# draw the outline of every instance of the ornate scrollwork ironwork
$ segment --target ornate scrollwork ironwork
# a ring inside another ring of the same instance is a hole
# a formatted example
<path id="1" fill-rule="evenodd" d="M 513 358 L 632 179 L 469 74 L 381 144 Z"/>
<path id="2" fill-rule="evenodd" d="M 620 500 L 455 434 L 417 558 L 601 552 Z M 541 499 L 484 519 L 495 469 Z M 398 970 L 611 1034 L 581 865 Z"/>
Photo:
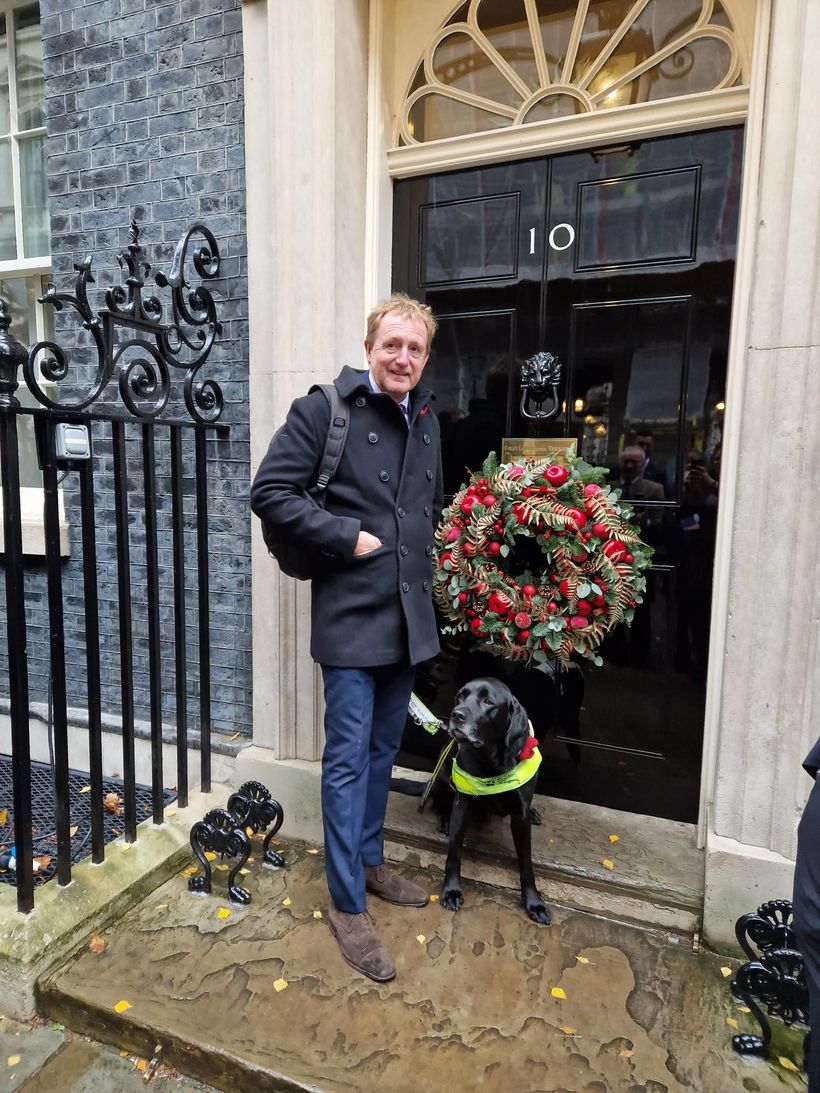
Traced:
<path id="1" fill-rule="evenodd" d="M 522 392 L 520 406 L 521 416 L 530 420 L 548 421 L 558 413 L 560 406 L 558 387 L 561 379 L 561 362 L 549 352 L 540 352 L 522 362 L 521 369 L 521 382 Z M 543 410 L 542 406 L 549 399 L 551 404 L 547 410 Z M 531 402 L 535 404 L 534 412 L 530 412 L 527 407 Z"/>
<path id="2" fill-rule="evenodd" d="M 280 803 L 273 799 L 269 790 L 259 782 L 247 781 L 228 800 L 227 808 L 242 828 L 250 828 L 254 834 L 267 828 L 269 824 L 273 825 L 263 841 L 263 860 L 266 864 L 279 868 L 283 867 L 286 863 L 284 858 L 269 847 L 270 842 L 282 825 L 284 818 L 284 812 Z"/>
<path id="3" fill-rule="evenodd" d="M 732 1046 L 738 1054 L 766 1056 L 772 1033 L 768 1017 L 777 1017 L 787 1026 L 797 1022 L 808 1024 L 808 993 L 802 956 L 795 946 L 796 939 L 792 926 L 792 905 L 790 901 L 781 899 L 762 904 L 756 912 L 742 916 L 736 923 L 736 936 L 741 947 L 749 958 L 739 969 L 730 986 L 734 996 L 748 1006 L 760 1026 L 761 1035 L 740 1034 L 732 1037 Z"/>
<path id="4" fill-rule="evenodd" d="M 207 852 L 215 853 L 224 858 L 240 858 L 228 875 L 228 897 L 233 902 L 245 905 L 251 902 L 251 893 L 236 883 L 236 877 L 247 861 L 251 851 L 251 845 L 247 835 L 231 813 L 222 809 L 214 809 L 207 813 L 204 819 L 193 824 L 190 835 L 190 843 L 193 851 L 204 869 L 204 875 L 189 877 L 188 888 L 194 892 L 210 893 L 212 889 L 211 863 L 206 856 Z"/>
<path id="5" fill-rule="evenodd" d="M 39 300 L 59 311 L 67 307 L 74 310 L 92 339 L 97 358 L 97 372 L 89 389 L 77 397 L 53 396 L 43 388 L 40 377 L 55 385 L 66 379 L 70 368 L 67 352 L 54 340 L 40 340 L 31 346 L 23 369 L 26 385 L 40 404 L 53 409 L 82 410 L 104 394 L 116 372 L 120 397 L 131 414 L 146 421 L 157 417 L 165 409 L 172 394 L 172 370 L 184 372 L 182 394 L 190 417 L 203 424 L 214 424 L 222 414 L 224 402 L 219 382 L 202 376 L 202 370 L 222 329 L 211 292 L 202 284 L 191 288 L 185 274 L 189 257 L 201 280 L 213 280 L 219 274 L 220 258 L 216 239 L 203 223 L 194 223 L 178 242 L 169 275 L 157 270 L 153 278 L 158 287 L 171 289 L 170 314 L 165 322 L 163 304 L 156 295 L 143 295 L 152 267 L 144 258 L 137 223 L 132 220 L 129 232 L 130 243 L 117 257 L 125 282 L 105 291 L 106 308 L 95 315 L 88 301 L 88 284 L 94 284 L 90 255 L 74 266 L 76 273 L 74 292 L 58 292 L 53 282 Z M 189 255 L 191 240 L 200 235 L 205 241 Z"/>

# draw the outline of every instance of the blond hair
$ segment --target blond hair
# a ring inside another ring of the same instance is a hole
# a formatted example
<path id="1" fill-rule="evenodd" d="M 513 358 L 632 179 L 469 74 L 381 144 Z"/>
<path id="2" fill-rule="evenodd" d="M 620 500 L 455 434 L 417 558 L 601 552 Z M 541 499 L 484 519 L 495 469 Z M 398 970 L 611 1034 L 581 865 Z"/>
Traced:
<path id="1" fill-rule="evenodd" d="M 429 350 L 438 325 L 430 307 L 404 293 L 398 292 L 393 294 L 374 307 L 367 317 L 366 342 L 369 347 L 373 345 L 380 324 L 386 315 L 394 314 L 406 319 L 418 320 L 425 326 L 427 333 L 427 349 Z"/>

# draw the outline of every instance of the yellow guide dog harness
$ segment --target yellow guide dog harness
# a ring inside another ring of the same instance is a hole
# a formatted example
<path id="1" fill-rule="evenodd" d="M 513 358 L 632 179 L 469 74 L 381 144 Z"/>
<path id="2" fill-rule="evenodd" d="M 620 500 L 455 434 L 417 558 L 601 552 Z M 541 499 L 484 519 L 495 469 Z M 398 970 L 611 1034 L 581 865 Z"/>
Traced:
<path id="1" fill-rule="evenodd" d="M 542 757 L 537 745 L 533 730 L 530 723 L 530 735 L 520 754 L 519 762 L 512 770 L 490 777 L 480 777 L 469 774 L 460 767 L 454 757 L 452 761 L 452 771 L 451 778 L 453 786 L 459 793 L 471 796 L 478 796 L 498 794 L 516 789 L 530 781 L 535 775 L 541 765 Z"/>

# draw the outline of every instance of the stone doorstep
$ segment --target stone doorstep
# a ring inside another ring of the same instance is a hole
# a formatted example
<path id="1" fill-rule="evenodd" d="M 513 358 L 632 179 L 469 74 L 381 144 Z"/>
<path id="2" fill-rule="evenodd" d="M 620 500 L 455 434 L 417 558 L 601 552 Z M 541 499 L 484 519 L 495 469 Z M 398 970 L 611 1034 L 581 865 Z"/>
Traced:
<path id="1" fill-rule="evenodd" d="M 189 805 L 184 810 L 172 802 L 166 809 L 166 821 L 157 827 L 148 819 L 139 825 L 137 842 L 128 845 L 122 837 L 106 845 L 106 860 L 97 866 L 88 859 L 72 867 L 72 882 L 61 888 L 55 878 L 36 890 L 34 908 L 27 916 L 16 910 L 16 888 L 4 884 L 0 889 L 0 995 L 4 1014 L 24 1021 L 36 1013 L 35 982 L 66 960 L 96 932 L 105 928 L 177 871 L 181 862 L 190 855 L 190 826 L 212 808 L 224 807 L 232 788 L 219 785 L 208 794 L 193 789 L 189 795 Z"/>
<path id="2" fill-rule="evenodd" d="M 543 817 L 542 825 L 532 827 L 533 867 L 545 899 L 595 914 L 600 913 L 632 923 L 693 935 L 700 929 L 704 894 L 704 852 L 697 848 L 694 826 L 551 798 L 536 797 L 534 803 Z M 433 869 L 441 876 L 447 844 L 446 836 L 438 832 L 431 803 L 420 814 L 417 799 L 391 791 L 386 824 L 385 857 Z M 467 834 L 462 875 L 467 879 L 519 890 L 518 868 L 508 822 L 496 817 Z M 612 870 L 603 865 L 604 860 L 612 862 Z"/>

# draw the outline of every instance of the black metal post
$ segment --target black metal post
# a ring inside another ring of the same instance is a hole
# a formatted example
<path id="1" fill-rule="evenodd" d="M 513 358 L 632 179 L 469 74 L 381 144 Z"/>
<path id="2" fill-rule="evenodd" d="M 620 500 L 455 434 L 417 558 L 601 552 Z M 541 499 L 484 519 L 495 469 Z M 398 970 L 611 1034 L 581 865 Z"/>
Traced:
<path id="1" fill-rule="evenodd" d="M 57 472 L 54 464 L 43 466 L 45 556 L 47 581 L 50 661 L 49 683 L 54 745 L 54 781 L 55 823 L 57 850 L 57 875 L 60 886 L 71 882 L 70 810 L 68 776 L 69 771 L 64 619 L 61 562 Z M 45 419 L 37 418 L 36 425 L 42 434 L 51 424 Z M 41 451 L 45 450 L 45 445 L 41 439 Z"/>
<path id="2" fill-rule="evenodd" d="M 145 519 L 149 674 L 153 822 L 158 825 L 164 821 L 163 806 L 162 705 L 162 683 L 160 637 L 159 588 L 157 528 L 156 463 L 154 441 L 154 425 L 146 423 L 142 427 L 142 445 Z"/>
<path id="3" fill-rule="evenodd" d="M 93 467 L 91 460 L 86 460 L 79 473 L 81 508 L 84 588 L 84 614 L 86 651 L 90 792 L 90 816 L 93 862 L 100 864 L 104 859 L 103 780 L 101 713 L 99 621 L 98 600 L 96 536 Z"/>
<path id="4" fill-rule="evenodd" d="M 19 912 L 28 913 L 33 909 L 33 842 L 31 826 L 31 777 L 29 727 L 29 707 L 21 509 L 19 487 L 19 461 L 16 412 L 19 405 L 14 393 L 18 387 L 17 374 L 27 359 L 25 349 L 8 331 L 11 321 L 6 302 L 0 298 L 0 478 L 2 483 L 5 587 L 9 657 L 9 684 L 12 748 L 13 802 L 15 825 L 17 904 Z"/>
<path id="5" fill-rule="evenodd" d="M 207 492 L 207 437 L 204 429 L 196 429 L 197 540 L 198 574 L 199 667 L 200 677 L 200 735 L 201 757 L 201 789 L 207 792 L 211 787 L 211 694 L 209 607 L 208 503 Z"/>
<path id="6" fill-rule="evenodd" d="M 120 660 L 123 745 L 123 789 L 126 842 L 136 841 L 136 817 L 133 670 L 130 555 L 128 524 L 128 498 L 127 465 L 124 422 L 114 420 L 112 425 L 113 460 L 118 574 L 118 596 L 120 635 Z"/>
<path id="7" fill-rule="evenodd" d="M 170 429 L 173 547 L 175 638 L 175 679 L 177 758 L 177 791 L 179 806 L 185 808 L 188 803 L 188 753 L 187 686 L 187 648 L 185 578 L 184 516 L 183 503 L 182 434 L 180 426 L 172 425 Z"/>

